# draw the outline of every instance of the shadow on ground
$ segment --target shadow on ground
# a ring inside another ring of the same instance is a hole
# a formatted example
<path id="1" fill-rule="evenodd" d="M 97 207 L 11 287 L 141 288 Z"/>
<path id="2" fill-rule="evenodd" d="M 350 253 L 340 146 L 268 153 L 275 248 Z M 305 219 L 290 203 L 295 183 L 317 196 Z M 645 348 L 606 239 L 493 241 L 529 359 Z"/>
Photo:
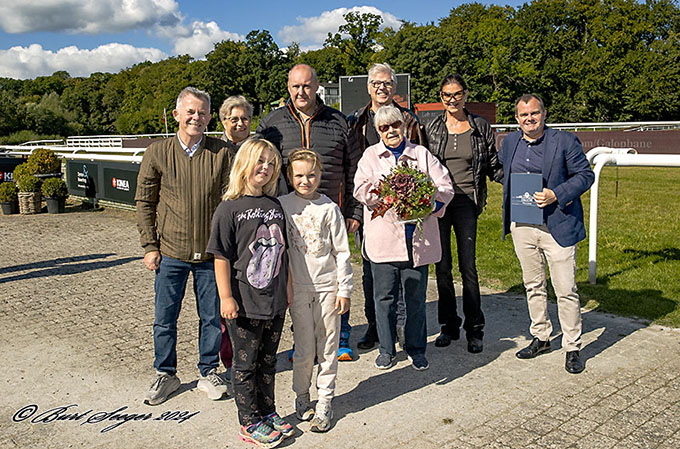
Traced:
<path id="1" fill-rule="evenodd" d="M 96 254 L 59 258 L 45 261 L 0 268 L 0 275 L 13 272 L 33 270 L 26 273 L 0 278 L 0 284 L 27 279 L 74 274 L 117 266 L 143 259 L 140 257 L 128 257 L 117 259 L 101 261 L 96 259 L 102 259 L 116 255 L 112 253 L 106 254 Z M 98 260 L 94 262 L 82 262 L 89 260 Z"/>

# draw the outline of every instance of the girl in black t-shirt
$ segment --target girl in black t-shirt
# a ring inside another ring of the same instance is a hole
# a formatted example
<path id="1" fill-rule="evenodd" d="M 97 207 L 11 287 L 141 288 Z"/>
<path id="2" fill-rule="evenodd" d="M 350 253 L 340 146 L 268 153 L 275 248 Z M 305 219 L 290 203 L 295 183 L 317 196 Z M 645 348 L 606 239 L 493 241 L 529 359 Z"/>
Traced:
<path id="1" fill-rule="evenodd" d="M 275 410 L 274 381 L 276 369 L 276 356 L 288 300 L 288 267 L 285 218 L 279 201 L 274 196 L 282 160 L 277 150 L 270 142 L 262 139 L 249 139 L 241 147 L 234 160 L 227 190 L 213 217 L 211 235 L 207 249 L 215 258 L 215 275 L 221 303 L 221 314 L 226 321 L 233 348 L 232 380 L 240 425 L 239 435 L 242 440 L 263 447 L 273 447 L 295 432 L 292 426 L 281 419 Z"/>

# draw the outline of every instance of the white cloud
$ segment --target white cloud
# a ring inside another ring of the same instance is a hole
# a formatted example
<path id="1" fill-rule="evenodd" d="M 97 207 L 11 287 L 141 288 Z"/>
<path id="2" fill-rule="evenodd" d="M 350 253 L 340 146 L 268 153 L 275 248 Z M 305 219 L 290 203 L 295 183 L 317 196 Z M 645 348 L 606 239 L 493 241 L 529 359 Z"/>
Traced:
<path id="1" fill-rule="evenodd" d="M 74 46 L 65 47 L 55 52 L 43 49 L 40 44 L 33 44 L 28 47 L 15 46 L 7 50 L 0 50 L 0 77 L 6 77 L 18 79 L 24 79 L 50 75 L 56 71 L 65 70 L 72 76 L 88 76 L 94 72 L 116 72 L 140 62 L 147 61 L 155 62 L 167 58 L 167 54 L 155 48 L 137 48 L 127 44 L 110 43 L 91 50 L 78 48 Z"/>
<path id="2" fill-rule="evenodd" d="M 320 16 L 314 17 L 298 17 L 296 20 L 301 24 L 292 26 L 285 26 L 277 35 L 285 47 L 292 42 L 297 42 L 303 51 L 321 48 L 329 32 L 333 34 L 338 32 L 339 27 L 345 23 L 344 16 L 347 12 L 370 13 L 379 15 L 384 19 L 380 29 L 388 27 L 399 29 L 401 22 L 397 17 L 389 13 L 383 12 L 377 8 L 370 6 L 357 6 L 350 8 L 340 8 L 330 11 L 323 12 Z"/>
<path id="3" fill-rule="evenodd" d="M 43 31 L 94 34 L 105 32 L 118 32 L 136 29 L 150 29 L 156 27 L 166 27 L 176 25 L 183 20 L 178 3 L 174 0 L 22 0 L 18 3 L 4 0 L 0 3 L 0 28 L 8 33 L 25 33 Z"/>
<path id="4" fill-rule="evenodd" d="M 191 30 L 185 30 L 184 36 L 176 37 L 181 30 L 181 28 L 176 29 L 173 52 L 178 55 L 188 54 L 197 59 L 203 58 L 209 51 L 213 50 L 215 43 L 225 40 L 235 40 L 233 41 L 243 40 L 243 36 L 220 29 L 217 23 L 213 21 L 207 23 L 199 21 L 194 21 L 191 26 Z"/>

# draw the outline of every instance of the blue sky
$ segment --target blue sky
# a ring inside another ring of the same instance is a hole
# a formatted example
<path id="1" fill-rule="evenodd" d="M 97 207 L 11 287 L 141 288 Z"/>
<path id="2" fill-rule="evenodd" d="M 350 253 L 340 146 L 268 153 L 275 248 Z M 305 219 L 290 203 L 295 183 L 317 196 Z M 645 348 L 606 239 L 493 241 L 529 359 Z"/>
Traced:
<path id="1" fill-rule="evenodd" d="M 421 24 L 438 21 L 447 16 L 452 8 L 467 2 L 434 0 L 360 2 L 268 0 L 204 1 L 172 0 L 19 0 L 15 2 L 0 0 L 0 76 L 23 79 L 52 74 L 56 70 L 66 70 L 73 76 L 86 76 L 95 71 L 115 72 L 144 60 L 156 61 L 180 54 L 189 54 L 198 60 L 213 48 L 214 43 L 227 39 L 238 40 L 254 29 L 268 29 L 280 47 L 285 47 L 293 41 L 298 42 L 303 50 L 320 48 L 328 32 L 336 32 L 344 14 L 350 10 L 380 14 L 386 26 L 398 27 L 401 19 Z M 519 6 L 526 1 L 506 0 L 502 1 L 483 1 L 479 3 Z"/>

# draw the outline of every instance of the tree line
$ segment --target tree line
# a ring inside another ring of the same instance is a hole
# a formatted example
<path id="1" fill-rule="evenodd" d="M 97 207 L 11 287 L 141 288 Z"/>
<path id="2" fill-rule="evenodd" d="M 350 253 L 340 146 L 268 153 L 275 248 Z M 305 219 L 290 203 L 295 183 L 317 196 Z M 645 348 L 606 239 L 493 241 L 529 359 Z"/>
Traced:
<path id="1" fill-rule="evenodd" d="M 62 71 L 28 80 L 0 78 L 0 142 L 13 143 L 48 136 L 157 133 L 164 131 L 162 109 L 172 110 L 177 93 L 189 84 L 211 93 L 214 115 L 227 95 L 242 94 L 256 106 L 256 114 L 264 114 L 286 94 L 287 71 L 296 63 L 307 63 L 316 69 L 321 82 L 337 82 L 339 76 L 365 74 L 372 62 L 388 62 L 399 73 L 411 73 L 411 103 L 438 102 L 439 81 L 448 73 L 460 73 L 466 79 L 470 92 L 469 101 L 496 102 L 499 123 L 513 122 L 513 100 L 528 91 L 542 96 L 552 122 L 582 122 L 680 120 L 680 9 L 676 0 L 535 0 L 518 8 L 470 3 L 455 8 L 437 23 L 420 24 L 404 21 L 399 29 L 380 29 L 382 18 L 374 14 L 348 13 L 338 33 L 329 34 L 322 49 L 303 52 L 296 43 L 280 49 L 267 29 L 251 31 L 243 41 L 221 41 L 201 60 L 194 60 L 188 55 L 172 57 L 156 63 L 143 62 L 115 73 L 94 73 L 88 77 L 73 77 Z M 221 129 L 218 119 L 211 121 L 211 129 Z M 167 121 L 174 130 L 174 120 Z"/>

